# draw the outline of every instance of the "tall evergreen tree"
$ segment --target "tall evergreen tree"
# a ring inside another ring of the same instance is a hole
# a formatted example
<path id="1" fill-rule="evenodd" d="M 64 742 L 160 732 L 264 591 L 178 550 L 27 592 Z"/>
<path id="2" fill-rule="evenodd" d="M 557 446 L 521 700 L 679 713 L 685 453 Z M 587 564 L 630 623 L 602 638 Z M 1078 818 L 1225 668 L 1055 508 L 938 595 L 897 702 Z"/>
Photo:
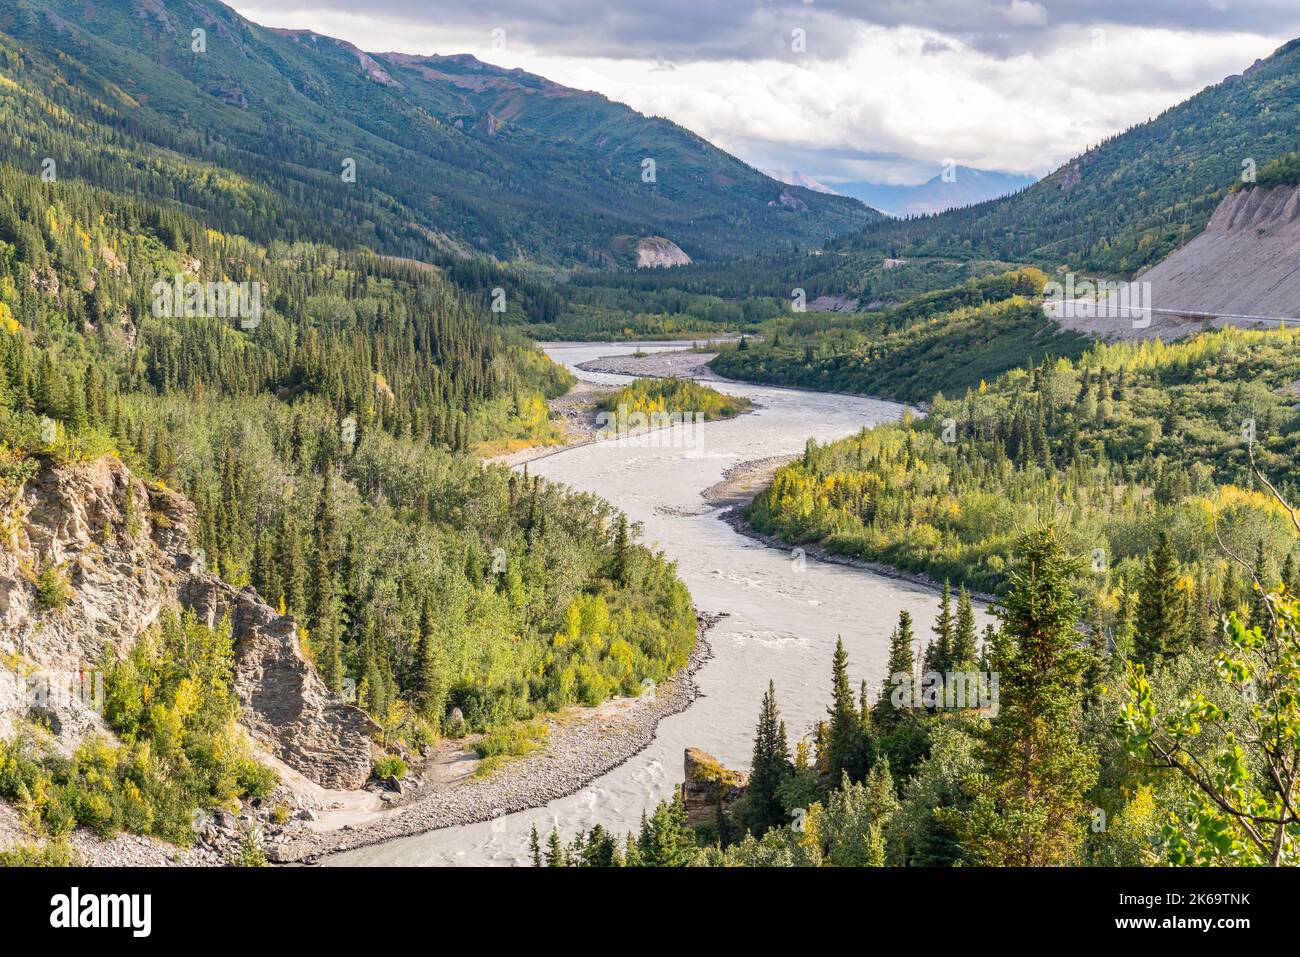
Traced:
<path id="1" fill-rule="evenodd" d="M 628 522 L 625 514 L 620 513 L 617 521 L 614 545 L 613 572 L 613 578 L 619 585 L 624 586 L 628 585 L 629 572 L 630 550 Z"/>
<path id="2" fill-rule="evenodd" d="M 857 780 L 865 771 L 865 746 L 861 720 L 847 673 L 848 657 L 841 638 L 838 637 L 832 665 L 832 703 L 828 709 L 829 721 L 827 736 L 826 771 L 830 781 L 838 781 L 845 772 Z"/>
<path id="3" fill-rule="evenodd" d="M 543 863 L 538 833 L 535 824 L 531 827 L 529 846 L 531 860 L 534 867 L 541 867 Z"/>
<path id="4" fill-rule="evenodd" d="M 953 662 L 954 624 L 951 602 L 950 582 L 946 578 L 943 587 L 940 608 L 934 627 L 935 640 L 927 647 L 923 670 L 944 673 L 950 670 Z"/>
<path id="5" fill-rule="evenodd" d="M 897 722 L 901 715 L 891 699 L 898 682 L 905 679 L 909 683 L 907 693 L 910 698 L 916 669 L 912 620 L 909 612 L 902 610 L 899 615 L 899 620 L 890 637 L 890 650 L 883 687 L 875 709 L 875 725 L 888 732 Z M 912 701 L 912 707 L 918 706 L 920 702 Z"/>
<path id="6" fill-rule="evenodd" d="M 1078 566 L 1063 554 L 1053 528 L 1046 527 L 1023 536 L 1007 599 L 997 612 L 1002 624 L 993 652 L 993 666 L 1000 675 L 998 714 L 982 737 L 979 755 L 987 771 L 969 782 L 973 800 L 968 810 L 947 809 L 936 812 L 959 836 L 965 849 L 984 864 L 1030 866 L 1063 865 L 1076 859 L 1085 832 L 1086 794 L 1097 779 L 1098 756 L 1081 738 L 1083 675 L 1090 657 L 1075 628 L 1080 609 L 1070 581 Z"/>
<path id="7" fill-rule="evenodd" d="M 953 666 L 974 666 L 977 658 L 977 629 L 975 615 L 970 594 L 963 585 L 959 592 L 951 658 Z"/>
<path id="8" fill-rule="evenodd" d="M 1150 668 L 1179 650 L 1186 633 L 1183 617 L 1184 605 L 1178 593 L 1179 566 L 1173 547 L 1166 532 L 1161 530 L 1158 535 L 1156 547 L 1147 558 L 1138 598 L 1134 656 L 1137 660 Z"/>
<path id="9" fill-rule="evenodd" d="M 546 856 L 546 867 L 564 867 L 565 863 L 561 841 L 557 830 L 553 829 L 548 840 Z"/>
<path id="10" fill-rule="evenodd" d="M 762 703 L 754 741 L 752 765 L 744 800 L 746 810 L 745 821 L 750 830 L 760 835 L 769 827 L 783 823 L 785 814 L 779 795 L 780 788 L 789 778 L 793 771 L 788 741 L 778 711 L 774 681 L 770 681 Z"/>
<path id="11" fill-rule="evenodd" d="M 1267 630 L 1271 625 L 1272 618 L 1266 596 L 1277 588 L 1276 578 L 1262 538 L 1257 540 L 1253 565 L 1254 579 L 1250 584 L 1250 597 L 1248 611 L 1248 622 L 1252 626 Z"/>

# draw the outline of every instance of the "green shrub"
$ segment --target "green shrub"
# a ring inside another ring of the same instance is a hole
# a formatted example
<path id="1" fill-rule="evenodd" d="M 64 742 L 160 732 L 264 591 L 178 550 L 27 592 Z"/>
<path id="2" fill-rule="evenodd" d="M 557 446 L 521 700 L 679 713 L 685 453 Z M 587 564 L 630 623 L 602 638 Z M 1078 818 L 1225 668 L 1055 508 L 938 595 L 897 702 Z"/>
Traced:
<path id="1" fill-rule="evenodd" d="M 22 843 L 6 850 L 0 850 L 0 867 L 70 867 L 79 864 L 77 856 L 65 839 L 56 840 L 52 839 L 40 844 Z"/>
<path id="2" fill-rule="evenodd" d="M 380 780 L 399 780 L 405 777 L 408 771 L 408 766 L 402 758 L 396 755 L 385 755 L 376 762 L 373 775 Z"/>
<path id="3" fill-rule="evenodd" d="M 42 564 L 34 580 L 37 606 L 41 611 L 58 611 L 66 606 L 69 595 L 69 586 L 68 579 L 56 565 L 47 559 Z"/>
<path id="4" fill-rule="evenodd" d="M 108 838 L 121 829 L 156 836 L 185 845 L 193 841 L 192 813 L 195 809 L 230 805 L 244 798 L 268 797 L 279 781 L 273 771 L 253 761 L 245 734 L 237 727 L 238 703 L 229 685 L 234 663 L 228 622 L 215 629 L 204 627 L 192 615 L 169 614 L 141 638 L 126 661 L 115 662 L 109 654 L 105 684 L 105 718 L 122 739 L 120 745 L 100 736 L 88 739 L 67 759 L 45 749 L 39 729 L 27 728 L 10 742 L 0 743 L 0 797 L 16 802 L 28 828 L 57 840 L 81 824 Z"/>
<path id="5" fill-rule="evenodd" d="M 541 719 L 527 722 L 517 722 L 495 728 L 475 745 L 476 751 L 483 760 L 479 768 L 479 774 L 485 774 L 499 767 L 509 758 L 526 756 L 541 747 L 549 733 L 549 725 Z"/>

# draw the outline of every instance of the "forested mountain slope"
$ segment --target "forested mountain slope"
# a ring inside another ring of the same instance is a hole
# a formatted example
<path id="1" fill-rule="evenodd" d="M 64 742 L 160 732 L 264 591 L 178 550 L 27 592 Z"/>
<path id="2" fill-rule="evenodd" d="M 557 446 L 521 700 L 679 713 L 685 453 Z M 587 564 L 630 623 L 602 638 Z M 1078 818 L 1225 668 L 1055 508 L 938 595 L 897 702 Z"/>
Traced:
<path id="1" fill-rule="evenodd" d="M 347 43 L 304 31 L 272 30 L 251 23 L 220 3 L 176 0 L 18 0 L 0 13 L 0 111 L 21 133 L 0 146 L 0 160 L 35 173 L 51 157 L 61 178 L 77 178 L 164 202 L 183 203 L 256 240 L 307 238 L 425 258 L 439 245 L 470 249 L 508 260 L 632 266 L 637 238 L 662 234 L 697 259 L 752 252 L 785 242 L 815 244 L 877 218 L 857 201 L 779 184 L 669 121 L 646 117 L 599 95 L 568 89 L 522 71 L 499 69 L 471 58 L 368 55 Z"/>
<path id="2" fill-rule="evenodd" d="M 318 244 L 273 242 L 266 246 L 212 228 L 174 208 L 0 168 L 0 525 L 14 554 L 4 607 L 28 609 L 14 628 L 0 628 L 3 671 L 20 666 L 38 642 L 70 632 L 78 609 L 90 609 L 77 647 L 113 663 L 132 651 L 112 633 L 91 589 L 122 572 L 112 561 L 115 540 L 178 524 L 134 493 L 94 523 L 105 535 L 75 553 L 57 546 L 59 530 L 23 504 L 52 470 L 104 467 L 159 500 L 177 490 L 194 505 L 189 554 L 230 587 L 252 586 L 273 610 L 275 629 L 299 642 L 330 693 L 346 693 L 384 728 L 384 742 L 417 749 L 444 732 L 497 731 L 496 753 L 526 744 L 508 731 L 518 722 L 579 701 L 591 703 L 663 678 L 685 662 L 696 632 L 689 596 L 669 563 L 642 545 L 607 503 L 480 463 L 466 451 L 486 441 L 548 437 L 546 397 L 562 391 L 571 380 L 536 350 L 513 339 L 435 269 Z M 213 288 L 257 288 L 261 310 L 214 313 Z M 40 778 L 0 781 L 0 793 L 11 798 Z M 189 814 L 173 794 L 167 813 Z"/>
<path id="3" fill-rule="evenodd" d="M 841 248 L 891 256 L 934 255 L 992 258 L 1126 275 L 1157 262 L 1199 233 L 1229 189 L 1248 171 L 1247 160 L 1258 168 L 1297 147 L 1300 124 L 1300 40 L 1293 40 L 1240 75 L 1227 78 L 1151 120 L 1096 145 L 1022 193 L 967 208 L 903 222 L 882 222 L 842 241 Z"/>

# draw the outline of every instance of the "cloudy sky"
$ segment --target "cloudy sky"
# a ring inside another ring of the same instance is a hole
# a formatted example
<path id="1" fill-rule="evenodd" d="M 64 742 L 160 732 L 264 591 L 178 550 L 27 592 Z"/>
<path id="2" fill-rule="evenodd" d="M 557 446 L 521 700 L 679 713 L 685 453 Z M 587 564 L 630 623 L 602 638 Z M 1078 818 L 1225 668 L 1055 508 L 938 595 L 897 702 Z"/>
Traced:
<path id="1" fill-rule="evenodd" d="M 1291 0 L 366 0 L 226 0 L 244 15 L 263 25 L 306 28 L 348 40 L 371 52 L 473 53 L 490 62 L 530 70 L 567 85 L 598 91 L 646 113 L 668 116 L 760 168 L 793 169 L 832 184 L 849 180 L 913 184 L 930 178 L 949 160 L 976 167 L 1042 175 L 1103 137 L 1151 117 L 1197 90 L 1245 68 L 1300 33 L 1300 2 Z"/>

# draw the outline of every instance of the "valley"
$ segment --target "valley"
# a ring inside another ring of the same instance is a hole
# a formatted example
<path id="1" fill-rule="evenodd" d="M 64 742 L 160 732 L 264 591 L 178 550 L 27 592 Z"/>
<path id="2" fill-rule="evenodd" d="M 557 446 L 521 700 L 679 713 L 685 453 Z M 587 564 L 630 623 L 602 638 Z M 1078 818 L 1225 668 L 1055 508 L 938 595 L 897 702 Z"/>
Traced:
<path id="1" fill-rule="evenodd" d="M 571 831 L 599 823 L 617 834 L 636 830 L 642 812 L 673 793 L 680 782 L 682 754 L 687 747 L 700 747 L 731 765 L 745 765 L 751 745 L 749 725 L 768 675 L 781 675 L 790 732 L 806 733 L 823 711 L 826 672 L 837 636 L 842 636 L 855 662 L 854 675 L 876 683 L 884 670 L 889 622 L 905 609 L 924 622 L 932 618 L 939 602 L 935 589 L 809 559 L 802 563 L 788 551 L 761 546 L 720 521 L 720 509 L 701 496 L 732 467 L 752 460 L 797 453 L 810 435 L 824 442 L 855 432 L 864 423 L 894 421 L 904 410 L 898 404 L 709 380 L 719 390 L 753 399 L 758 409 L 737 419 L 704 425 L 695 441 L 663 434 L 593 444 L 546 457 L 529 465 L 531 473 L 611 500 L 645 528 L 645 541 L 666 549 L 703 614 L 720 617 L 707 633 L 710 655 L 693 677 L 700 694 L 685 711 L 661 719 L 649 745 L 573 794 L 533 809 L 462 827 L 440 830 L 325 858 L 328 864 L 526 864 L 529 829 Z M 586 381 L 616 384 L 627 377 L 582 369 L 621 350 L 612 343 L 550 344 L 546 352 Z M 638 343 L 651 357 L 686 343 Z"/>
<path id="2" fill-rule="evenodd" d="M 781 0 L 724 27 L 725 16 L 513 11 L 502 26 L 450 5 L 424 21 L 384 0 L 364 15 L 265 8 L 270 25 L 218 0 L 10 0 L 0 11 L 0 866 L 324 867 L 309 876 L 344 887 L 347 866 L 690 868 L 720 881 L 738 868 L 943 868 L 952 878 L 1044 868 L 1157 875 L 1167 867 L 1260 868 L 1300 864 L 1300 38 L 1300 17 L 1216 35 L 1098 27 L 1087 55 L 1114 61 L 1071 78 L 1090 19 L 1051 0 L 986 10 L 960 29 Z M 678 47 L 645 51 L 647 26 Z M 963 85 L 920 95 L 931 74 Z M 1116 313 L 1122 288 L 1147 308 Z M 1176 64 L 1149 56 L 1178 42 Z"/>

